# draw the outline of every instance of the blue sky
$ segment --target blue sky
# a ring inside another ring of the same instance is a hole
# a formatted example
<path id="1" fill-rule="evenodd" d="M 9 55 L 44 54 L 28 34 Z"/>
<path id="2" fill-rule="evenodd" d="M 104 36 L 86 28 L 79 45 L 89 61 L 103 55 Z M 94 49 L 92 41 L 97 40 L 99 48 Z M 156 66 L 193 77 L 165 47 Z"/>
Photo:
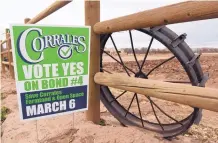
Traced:
<path id="1" fill-rule="evenodd" d="M 9 26 L 10 23 L 15 23 L 19 24 L 23 23 L 23 19 L 27 17 L 31 18 L 37 14 L 42 10 L 55 1 L 53 0 L 1 0 L 0 13 L 0 39 L 4 39 L 4 35 L 1 34 L 5 32 L 5 28 Z M 212 19 L 214 20 L 209 20 L 170 25 L 168 27 L 179 34 L 186 33 L 188 34 L 186 42 L 192 47 L 218 47 L 218 19 Z M 183 0 L 148 0 L 101 0 L 101 20 L 105 20 L 137 12 L 162 6 L 179 2 Z M 38 23 L 40 24 L 65 25 L 84 25 L 84 0 L 75 0 L 66 6 L 43 20 Z M 144 43 L 148 42 L 148 39 L 143 39 L 139 36 L 135 39 L 137 46 L 144 46 Z M 128 46 L 121 36 L 116 37 L 123 47 Z M 155 47 L 161 47 L 158 43 Z"/>

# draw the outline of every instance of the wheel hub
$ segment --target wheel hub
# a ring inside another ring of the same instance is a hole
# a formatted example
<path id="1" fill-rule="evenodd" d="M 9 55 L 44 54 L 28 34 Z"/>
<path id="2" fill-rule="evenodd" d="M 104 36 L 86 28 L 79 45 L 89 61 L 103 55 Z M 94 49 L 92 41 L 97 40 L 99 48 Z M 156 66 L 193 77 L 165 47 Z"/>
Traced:
<path id="1" fill-rule="evenodd" d="M 148 79 L 147 75 L 141 71 L 140 71 L 136 73 L 135 76 L 137 78 L 139 78 Z"/>

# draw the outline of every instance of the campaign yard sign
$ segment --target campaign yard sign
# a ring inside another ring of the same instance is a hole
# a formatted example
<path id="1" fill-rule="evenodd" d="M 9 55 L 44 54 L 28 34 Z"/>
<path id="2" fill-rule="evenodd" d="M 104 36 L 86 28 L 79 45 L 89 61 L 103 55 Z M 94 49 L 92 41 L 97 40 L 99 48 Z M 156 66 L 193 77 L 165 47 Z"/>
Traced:
<path id="1" fill-rule="evenodd" d="M 37 119 L 39 118 L 67 113 L 71 113 L 77 111 L 83 111 L 88 109 L 88 91 L 89 75 L 90 31 L 90 27 L 56 26 L 28 25 L 11 25 L 12 46 L 15 72 L 16 84 L 21 119 L 25 120 L 30 119 Z"/>

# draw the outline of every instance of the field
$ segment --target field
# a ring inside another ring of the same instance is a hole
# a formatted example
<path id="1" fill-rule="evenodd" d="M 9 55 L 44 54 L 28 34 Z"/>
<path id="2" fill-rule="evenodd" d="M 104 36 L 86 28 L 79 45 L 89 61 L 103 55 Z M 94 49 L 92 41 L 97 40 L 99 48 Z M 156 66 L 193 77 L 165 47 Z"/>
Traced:
<path id="1" fill-rule="evenodd" d="M 14 80 L 10 79 L 8 75 L 2 75 L 1 79 L 2 83 L 1 88 L 2 106 L 9 108 L 9 113 L 5 121 L 1 124 L 2 130 L 2 143 L 24 143 L 28 142 L 33 143 L 37 142 L 46 143 L 66 143 L 71 142 L 80 143 L 122 143 L 167 142 L 190 142 L 194 143 L 205 142 L 218 142 L 218 113 L 205 110 L 203 110 L 203 116 L 199 125 L 193 125 L 188 132 L 172 139 L 171 141 L 163 139 L 158 134 L 145 130 L 134 127 L 123 127 L 107 110 L 101 103 L 101 116 L 102 120 L 99 126 L 85 120 L 85 113 L 75 113 L 73 114 L 43 119 L 36 121 L 21 122 L 19 118 L 17 97 Z M 157 80 L 168 81 L 189 81 L 187 76 L 182 67 L 175 58 L 174 59 L 161 66 L 152 73 L 149 78 Z M 209 73 L 210 77 L 206 84 L 206 87 L 218 88 L 218 54 L 211 54 L 207 53 L 202 55 L 200 58 L 200 62 L 204 73 Z M 188 115 L 188 114 L 193 109 L 187 106 L 156 99 L 152 99 L 163 109 L 174 117 L 180 119 Z M 144 67 L 143 71 L 147 72 L 160 63 L 171 56 L 170 54 L 156 54 L 152 55 L 149 55 Z M 139 95 L 139 99 L 143 118 L 145 118 L 154 122 L 157 122 L 148 101 L 141 95 Z M 105 56 L 103 66 L 105 70 L 114 73 L 118 72 L 119 73 L 126 74 L 122 66 L 115 62 L 109 57 Z M 126 66 L 136 72 L 138 68 L 133 56 L 134 55 L 124 55 L 123 58 Z M 130 100 L 132 99 L 133 93 L 128 92 L 117 100 L 126 108 L 129 104 Z M 159 112 L 157 111 L 158 116 L 162 123 L 169 123 L 171 121 Z M 133 102 L 130 112 L 138 115 L 138 110 L 136 102 Z M 118 95 L 124 91 L 110 88 L 115 95 Z M 143 55 L 138 55 L 139 64 L 141 64 L 143 59 Z"/>

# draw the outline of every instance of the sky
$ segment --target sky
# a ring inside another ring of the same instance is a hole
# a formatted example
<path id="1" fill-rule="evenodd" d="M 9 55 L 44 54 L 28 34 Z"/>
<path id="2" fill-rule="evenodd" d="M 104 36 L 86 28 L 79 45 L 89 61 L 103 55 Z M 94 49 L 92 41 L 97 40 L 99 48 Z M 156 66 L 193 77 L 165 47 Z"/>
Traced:
<path id="1" fill-rule="evenodd" d="M 14 23 L 18 24 L 22 24 L 25 17 L 31 18 L 33 17 L 52 3 L 55 0 L 0 0 L 0 39 L 2 40 L 6 39 L 4 38 L 5 28 L 9 27 L 9 25 Z M 185 33 L 188 35 L 186 41 L 190 47 L 194 48 L 199 47 L 213 47 L 218 48 L 218 19 L 213 19 L 211 20 L 207 20 L 177 24 L 170 25 L 166 26 L 171 29 L 179 35 Z M 101 0 L 101 21 L 110 19 L 146 10 L 180 2 L 183 0 Z M 64 7 L 37 23 L 37 24 L 66 25 L 71 25 L 84 26 L 84 0 L 72 0 L 74 1 Z M 135 45 L 139 47 L 146 47 L 149 41 L 149 37 L 141 36 L 140 32 L 134 32 L 133 35 Z M 125 40 L 128 36 L 126 32 L 122 33 L 116 33 L 114 39 L 119 42 L 119 47 L 129 47 L 130 43 Z M 160 48 L 163 46 L 156 41 L 155 47 Z M 111 45 L 110 43 L 107 44 Z"/>

